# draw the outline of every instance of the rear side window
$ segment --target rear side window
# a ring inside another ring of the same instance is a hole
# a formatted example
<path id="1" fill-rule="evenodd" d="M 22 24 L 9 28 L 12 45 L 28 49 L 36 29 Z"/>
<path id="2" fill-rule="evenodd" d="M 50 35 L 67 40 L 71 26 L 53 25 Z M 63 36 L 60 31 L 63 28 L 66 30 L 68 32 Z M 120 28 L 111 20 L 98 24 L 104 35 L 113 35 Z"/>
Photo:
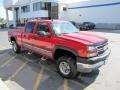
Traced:
<path id="1" fill-rule="evenodd" d="M 33 33 L 34 27 L 36 23 L 34 22 L 28 22 L 26 28 L 26 32 L 31 33 Z"/>

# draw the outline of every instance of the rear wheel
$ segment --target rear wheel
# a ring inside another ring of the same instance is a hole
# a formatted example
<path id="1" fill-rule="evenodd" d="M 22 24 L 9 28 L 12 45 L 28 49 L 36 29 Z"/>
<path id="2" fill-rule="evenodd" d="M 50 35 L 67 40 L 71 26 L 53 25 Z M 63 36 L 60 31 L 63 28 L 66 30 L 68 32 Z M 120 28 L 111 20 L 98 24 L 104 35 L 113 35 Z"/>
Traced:
<path id="1" fill-rule="evenodd" d="M 70 79 L 68 78 L 74 78 L 75 77 L 77 73 L 77 68 L 76 67 L 75 60 L 71 57 L 67 56 L 63 56 L 59 58 L 57 62 L 57 69 L 59 73 L 62 77 Z"/>
<path id="2" fill-rule="evenodd" d="M 13 50 L 15 53 L 19 53 L 20 52 L 20 48 L 15 41 L 12 41 L 12 46 Z"/>

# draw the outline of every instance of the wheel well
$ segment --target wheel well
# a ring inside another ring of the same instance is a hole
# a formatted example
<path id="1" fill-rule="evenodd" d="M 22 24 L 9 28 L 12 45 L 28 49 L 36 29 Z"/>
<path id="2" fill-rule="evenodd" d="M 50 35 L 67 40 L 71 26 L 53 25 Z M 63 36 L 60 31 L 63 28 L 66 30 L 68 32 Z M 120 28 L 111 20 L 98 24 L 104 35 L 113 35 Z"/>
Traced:
<path id="1" fill-rule="evenodd" d="M 10 39 L 11 43 L 12 41 L 16 41 L 15 37 L 11 37 Z"/>
<path id="2" fill-rule="evenodd" d="M 59 57 L 67 55 L 70 56 L 76 60 L 76 55 L 75 55 L 71 52 L 66 50 L 58 49 L 55 51 L 54 57 L 55 61 L 57 61 Z"/>

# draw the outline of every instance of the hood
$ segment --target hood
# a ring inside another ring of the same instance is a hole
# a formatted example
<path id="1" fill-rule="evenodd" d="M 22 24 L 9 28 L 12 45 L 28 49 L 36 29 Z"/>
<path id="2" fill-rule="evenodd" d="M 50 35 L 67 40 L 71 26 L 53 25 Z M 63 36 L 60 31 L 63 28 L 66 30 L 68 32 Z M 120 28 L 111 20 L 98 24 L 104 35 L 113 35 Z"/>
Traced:
<path id="1" fill-rule="evenodd" d="M 61 38 L 65 40 L 65 39 L 70 40 L 77 42 L 78 42 L 88 45 L 96 44 L 102 42 L 106 41 L 107 39 L 104 38 L 99 36 L 87 33 L 83 32 L 81 32 L 77 33 L 65 34 L 58 36 Z"/>

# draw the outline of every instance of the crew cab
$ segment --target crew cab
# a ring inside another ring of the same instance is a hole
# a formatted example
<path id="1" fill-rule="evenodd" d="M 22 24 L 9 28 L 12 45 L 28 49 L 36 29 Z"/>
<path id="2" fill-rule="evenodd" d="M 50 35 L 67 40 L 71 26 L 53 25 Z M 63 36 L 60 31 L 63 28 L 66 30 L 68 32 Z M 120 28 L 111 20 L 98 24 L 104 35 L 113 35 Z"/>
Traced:
<path id="1" fill-rule="evenodd" d="M 79 31 L 78 29 L 73 26 L 70 22 L 61 20 L 32 20 L 27 22 L 24 28 L 20 28 L 11 30 L 9 30 L 8 34 L 9 40 L 13 48 L 13 50 L 15 53 L 19 53 L 21 49 L 21 48 L 26 49 L 31 52 L 35 53 L 43 57 L 41 58 L 44 59 L 50 60 L 53 62 L 55 62 L 57 69 L 60 75 L 66 78 L 72 78 L 76 76 L 77 72 L 79 72 L 88 73 L 98 69 L 100 67 L 105 64 L 106 60 L 110 53 L 110 51 L 108 47 L 108 41 L 107 39 L 100 36 L 95 35 Z"/>

